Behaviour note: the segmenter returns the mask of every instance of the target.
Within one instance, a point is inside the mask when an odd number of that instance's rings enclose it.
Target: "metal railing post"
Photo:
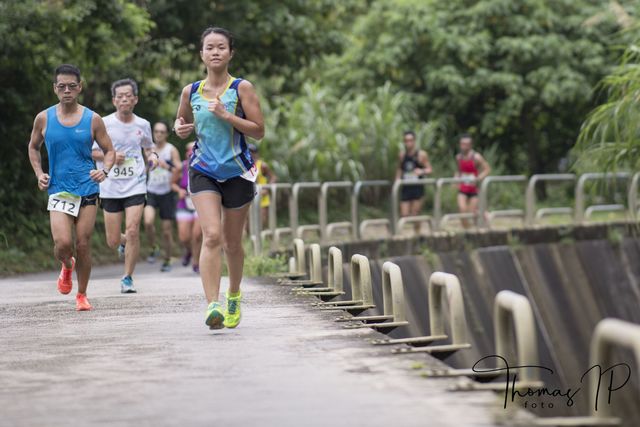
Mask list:
[[[395,180],[392,187],[392,207],[391,212],[392,230],[394,236],[400,233],[400,202],[399,197],[401,188],[405,186],[421,186],[425,187],[428,185],[436,185],[436,180],[432,178],[422,178],[418,180],[407,180],[403,179]],[[420,221],[427,216],[419,217],[414,217]],[[406,217],[405,223],[409,223],[408,219],[413,217]]]
[[[350,278],[352,293],[352,300],[318,303],[316,305],[325,310],[355,310],[359,311],[375,307],[373,298],[371,274],[369,259],[365,255],[355,254],[351,257],[350,266]]]
[[[290,206],[290,218],[292,233],[294,237],[302,237],[299,234],[300,225],[299,222],[299,203],[300,191],[303,189],[319,189],[321,185],[319,182],[301,182],[293,184],[292,189],[292,194]]]
[[[467,341],[467,328],[463,297],[459,280],[455,275],[442,272],[434,272],[430,277],[428,285],[428,298],[430,329],[430,335],[426,336],[400,339],[382,340],[375,340],[373,344],[425,344],[450,338],[445,332],[444,319],[448,316],[451,329],[451,344],[415,348],[407,347],[393,350],[392,353],[410,353],[423,352],[432,353],[451,352],[472,347]],[[448,301],[448,313],[444,313],[444,301]]]
[[[489,185],[494,182],[525,182],[527,178],[523,175],[505,175],[501,176],[488,176],[482,180],[479,196],[478,219],[478,225],[481,227],[487,227],[486,215],[488,210],[488,195]],[[516,210],[501,211],[504,212],[515,212]]]
[[[538,183],[544,181],[575,181],[575,174],[535,174],[530,177],[527,186],[526,193],[525,223],[527,226],[531,226],[535,223],[536,213],[536,197],[535,188]]]
[[[538,364],[538,352],[535,321],[532,309],[528,299],[524,296],[508,290],[498,292],[496,296],[494,306],[494,330],[496,342],[496,354],[505,358],[512,365],[517,358],[517,366],[530,366],[520,370],[521,381],[526,383],[539,381],[539,369],[531,366]]]
[[[277,224],[277,196],[279,190],[290,190],[292,186],[290,183],[276,183],[274,184],[265,184],[261,186],[261,190],[265,189],[269,190],[271,199],[268,211],[268,232],[271,238],[271,242],[270,247],[273,252],[279,249],[279,241],[280,231],[284,231],[291,230],[291,227],[278,229]]]
[[[399,201],[399,194],[402,183],[402,180],[395,180],[392,185],[391,206],[391,225],[392,233],[394,236],[398,234],[397,223],[399,219],[400,214]]]
[[[326,287],[317,288],[317,287],[306,289],[300,292],[301,294],[317,296],[323,299],[329,299],[336,296],[344,294],[343,285],[343,274],[342,253],[340,249],[334,246],[329,248],[328,255],[328,270]],[[323,305],[323,303],[315,303],[311,305],[318,306]]]
[[[578,180],[575,191],[575,204],[574,221],[578,224],[584,221],[585,217],[585,199],[584,188],[587,181],[592,180],[599,180],[622,179],[630,177],[628,172],[618,172],[616,173],[586,173],[581,175]],[[615,210],[620,210],[617,206]],[[602,205],[593,205],[596,206],[604,206]]]
[[[622,424],[622,419],[612,415],[610,400],[613,394],[622,385],[613,383],[607,385],[600,383],[604,374],[603,369],[611,370],[611,381],[613,381],[613,364],[612,351],[616,346],[626,348],[632,351],[636,366],[640,366],[640,325],[613,318],[605,318],[597,324],[591,339],[590,350],[590,359],[589,386],[589,395],[596,400],[588,403],[591,408],[589,416],[547,417],[534,419],[533,425],[544,426],[616,426]],[[599,366],[599,370],[592,369]]]
[[[383,315],[359,316],[345,316],[337,318],[336,321],[341,322],[360,322],[348,324],[344,327],[348,329],[366,328],[368,327],[377,329],[390,330],[400,326],[408,325],[406,318],[405,310],[404,287],[400,267],[396,264],[388,261],[383,264],[382,271]]]
[[[628,206],[630,218],[636,220],[638,219],[638,211],[640,206],[638,204],[638,191],[640,183],[640,172],[636,172],[632,177],[629,189],[628,196]]]
[[[328,202],[327,198],[329,189],[334,188],[342,188],[347,189],[350,193],[352,190],[352,181],[331,181],[329,182],[325,182],[320,186],[319,203],[319,220],[321,241],[326,242],[329,236],[328,233]],[[352,196],[348,199],[352,202]],[[353,224],[350,225],[353,229]]]
[[[251,239],[253,243],[254,251],[254,255],[260,255],[262,252],[261,220],[260,204],[261,202],[261,186],[256,184],[257,192],[250,207],[249,217],[249,225],[251,233]]]
[[[357,181],[354,186],[352,194],[351,205],[352,236],[355,241],[362,238],[360,231],[359,205],[360,201],[359,199],[362,188],[366,187],[383,186],[388,186],[390,183],[386,180],[372,180],[368,181]]]
[[[466,180],[460,177],[447,177],[443,178],[436,179],[436,191],[434,201],[434,224],[437,231],[443,228],[441,222],[443,217],[442,212],[442,194],[443,188],[445,184],[455,184],[464,183]]]

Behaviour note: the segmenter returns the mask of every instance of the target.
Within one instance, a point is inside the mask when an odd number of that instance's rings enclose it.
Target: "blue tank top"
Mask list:
[[[195,125],[195,132],[197,137],[190,163],[191,167],[217,180],[224,180],[240,176],[251,169],[254,164],[249,151],[244,134],[235,129],[231,124],[219,118],[208,110],[208,105],[211,100],[203,95],[204,80],[192,83],[190,99]],[[243,80],[231,77],[229,84],[220,97],[228,111],[242,118],[245,117],[241,104],[238,92],[239,83]]]
[[[77,125],[70,127],[62,125],[58,120],[56,112],[56,106],[51,106],[47,111],[47,121],[45,135],[45,144],[48,151],[50,183],[47,193],[52,194],[60,192],[68,192],[78,196],[87,196],[99,192],[99,185],[90,178],[90,171],[95,168],[91,154],[93,142],[91,124],[94,112],[83,106],[83,113],[80,121]]]

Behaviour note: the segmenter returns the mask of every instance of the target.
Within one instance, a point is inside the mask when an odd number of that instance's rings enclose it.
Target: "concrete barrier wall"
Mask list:
[[[471,349],[458,352],[445,358],[445,362],[455,368],[470,368],[480,358],[495,353],[492,314],[495,295],[502,290],[511,290],[529,297],[535,315],[541,364],[554,370],[554,375],[543,374],[542,378],[548,390],[582,387],[572,408],[566,405],[566,399],[558,398],[549,399],[534,397],[531,401],[554,401],[554,408],[535,410],[539,416],[586,415],[594,404],[588,390],[588,377],[581,383],[580,378],[589,367],[589,344],[596,323],[604,317],[614,317],[640,324],[640,241],[634,228],[624,225],[618,228],[602,227],[570,231],[554,242],[544,242],[558,238],[558,232],[511,238],[511,245],[481,246],[464,250],[429,250],[424,240],[411,239],[387,242],[351,244],[343,247],[346,261],[354,253],[364,253],[377,260],[371,263],[375,302],[380,309],[369,310],[366,314],[380,314],[382,305],[381,274],[382,262],[389,259],[400,265],[404,279],[409,326],[397,328],[389,334],[395,339],[429,334],[427,282],[432,272],[441,271],[457,274],[462,285]],[[618,351],[618,361],[628,363],[633,371],[630,383],[612,396],[613,413],[624,418],[626,426],[640,426],[640,389],[638,385],[638,367],[630,353]],[[460,248],[460,242],[434,243],[435,247]],[[483,237],[471,243],[487,242],[504,237]],[[603,375],[601,392],[605,394],[609,378]],[[349,289],[348,265],[345,263],[345,285]],[[396,250],[401,256],[391,256]]]

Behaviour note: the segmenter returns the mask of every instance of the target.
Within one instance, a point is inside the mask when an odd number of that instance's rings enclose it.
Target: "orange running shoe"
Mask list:
[[[75,258],[71,256],[72,267],[69,269],[66,268],[63,262],[61,271],[57,281],[57,285],[58,291],[62,294],[68,294],[71,292],[73,284],[72,281],[72,273],[74,269],[75,265]]]
[[[79,311],[88,311],[92,309],[92,307],[87,298],[85,294],[78,293],[76,296],[76,310]]]

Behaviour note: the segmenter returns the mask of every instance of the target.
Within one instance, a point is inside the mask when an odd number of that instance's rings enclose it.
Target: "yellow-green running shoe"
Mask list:
[[[225,318],[222,307],[219,302],[215,301],[209,304],[206,312],[206,317],[205,324],[211,329],[220,329],[224,327]]]
[[[224,326],[227,328],[233,328],[237,327],[240,322],[241,318],[241,309],[240,304],[242,296],[240,292],[235,296],[231,297],[227,291],[226,295],[227,303],[227,307],[224,316]]]

